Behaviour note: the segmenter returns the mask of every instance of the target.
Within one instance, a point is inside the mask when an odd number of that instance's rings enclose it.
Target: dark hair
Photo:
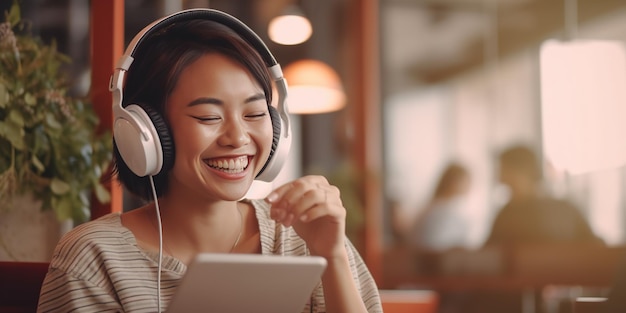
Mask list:
[[[163,118],[169,134],[169,123],[165,114],[165,106],[170,95],[175,87],[181,73],[188,66],[205,54],[214,52],[222,54],[241,64],[250,71],[252,75],[264,90],[267,103],[271,106],[272,94],[271,80],[267,66],[258,52],[234,31],[221,23],[209,20],[198,19],[172,24],[144,39],[134,54],[134,61],[129,69],[124,88],[124,106],[132,103],[147,106]],[[152,193],[148,177],[138,177],[126,166],[114,142],[114,168],[119,180],[130,192],[144,200],[152,199]],[[174,157],[165,159],[162,170],[153,177],[158,198],[168,191],[169,172],[174,162]],[[175,145],[170,148],[174,151]]]
[[[537,156],[535,152],[532,148],[522,145],[516,145],[503,150],[500,154],[499,159],[502,166],[520,173],[531,179],[531,180],[536,182],[542,180],[542,170]]]
[[[442,173],[440,177],[437,185],[434,192],[433,197],[438,198],[452,194],[456,191],[457,184],[464,179],[469,179],[470,175],[469,171],[462,165],[455,162],[450,162],[446,167]]]

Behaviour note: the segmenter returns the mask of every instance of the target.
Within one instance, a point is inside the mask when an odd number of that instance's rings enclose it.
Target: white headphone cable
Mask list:
[[[153,195],[155,202],[155,206],[157,221],[157,225],[159,240],[158,265],[157,280],[157,307],[158,313],[161,313],[161,275],[162,265],[163,241],[162,224],[160,210],[156,190],[153,178],[153,176],[149,176],[149,179]]]

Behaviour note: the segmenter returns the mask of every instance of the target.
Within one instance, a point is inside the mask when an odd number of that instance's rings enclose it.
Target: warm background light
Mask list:
[[[284,15],[278,16],[271,20],[268,26],[268,34],[271,40],[277,43],[285,45],[294,45],[302,43],[309,39],[312,34],[312,26],[308,19],[302,14],[295,9],[288,9]]]
[[[626,165],[626,145],[624,139],[626,131],[626,47],[623,41],[585,40],[559,41],[551,40],[542,45],[540,58],[541,66],[541,107],[544,148],[546,157],[553,167],[555,175],[553,181],[560,179],[562,185],[576,186],[576,181],[589,181],[593,187],[585,192],[589,208],[589,221],[597,233],[609,242],[619,242],[623,237],[623,203],[622,188],[623,174],[615,170]]]
[[[337,73],[328,65],[320,61],[307,59],[294,62],[288,65],[284,70],[284,75],[289,86],[289,112],[296,114],[310,114],[323,113],[335,111],[342,109],[345,105],[346,101],[346,96],[340,79]]]
[[[626,47],[622,41],[580,40],[561,42],[553,39],[542,44],[540,57],[541,67],[541,88],[542,116],[545,154],[556,168],[572,174],[577,174],[622,166],[626,163],[626,146],[623,138],[626,131]]]

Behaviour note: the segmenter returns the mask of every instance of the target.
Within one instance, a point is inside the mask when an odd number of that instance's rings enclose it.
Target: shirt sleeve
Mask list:
[[[350,241],[347,239],[346,247],[353,278],[357,284],[362,299],[369,313],[382,313],[383,311],[377,285],[365,263],[356,249]]]
[[[61,313],[76,312],[124,312],[119,302],[109,293],[101,287],[94,284],[86,280],[82,280],[74,277],[70,274],[55,268],[51,268],[48,272],[44,280],[41,291],[37,312],[57,312]]]

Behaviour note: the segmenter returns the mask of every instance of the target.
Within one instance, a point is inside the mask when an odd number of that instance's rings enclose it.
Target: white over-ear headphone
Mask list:
[[[134,174],[140,177],[156,175],[162,171],[169,158],[174,158],[173,145],[163,119],[149,107],[139,104],[130,104],[123,107],[123,96],[124,78],[134,59],[134,53],[143,40],[159,30],[176,22],[198,19],[211,20],[229,27],[250,44],[263,58],[275,83],[278,95],[277,111],[268,103],[272,120],[274,135],[271,152],[263,168],[255,179],[267,182],[273,181],[279,173],[286,160],[290,147],[292,138],[287,105],[287,83],[284,78],[281,68],[263,41],[246,25],[236,18],[226,13],[211,9],[189,9],[172,14],[156,21],[147,26],[135,36],[118,62],[111,78],[109,88],[113,95],[112,107],[113,111],[113,134],[116,146],[125,163]]]

